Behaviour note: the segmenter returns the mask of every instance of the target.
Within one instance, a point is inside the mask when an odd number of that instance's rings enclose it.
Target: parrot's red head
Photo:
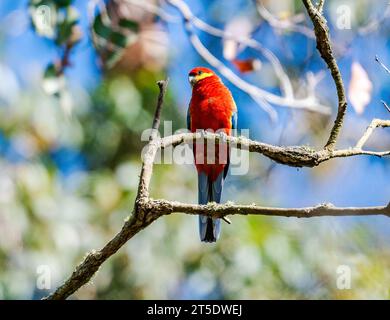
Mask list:
[[[189,72],[189,81],[192,86],[193,86],[203,80],[206,79],[210,80],[211,79],[215,80],[219,80],[218,76],[210,69],[203,67],[196,67]]]

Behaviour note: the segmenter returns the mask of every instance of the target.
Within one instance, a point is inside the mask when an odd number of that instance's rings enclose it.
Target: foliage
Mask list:
[[[119,230],[133,206],[141,163],[140,154],[145,143],[139,139],[142,131],[151,125],[157,93],[155,82],[169,74],[172,78],[162,120],[173,120],[173,130],[185,127],[185,116],[190,90],[185,78],[190,65],[204,63],[189,45],[187,38],[176,23],[162,30],[162,21],[154,15],[122,16],[112,7],[108,7],[108,15],[115,27],[107,26],[101,11],[93,15],[93,21],[86,21],[85,9],[79,0],[30,0],[29,7],[34,30],[25,30],[37,46],[54,48],[55,53],[39,62],[40,78],[29,78],[27,70],[34,59],[18,60],[26,68],[19,75],[16,65],[0,59],[0,81],[8,90],[0,90],[0,299],[41,298],[50,291],[37,288],[37,267],[48,265],[52,273],[51,290],[59,284],[88,251],[102,246]],[[331,299],[390,298],[390,281],[389,220],[384,218],[324,218],[308,219],[257,217],[232,217],[232,225],[224,224],[221,240],[214,246],[201,244],[198,239],[195,217],[177,215],[160,219],[138,235],[102,267],[92,282],[75,294],[73,298],[120,299],[167,299],[171,298],[242,299]],[[338,204],[373,205],[388,198],[388,161],[363,159],[342,162],[338,160],[312,171],[275,166],[267,160],[251,154],[249,173],[245,176],[228,177],[224,199],[242,203],[257,203],[279,206],[297,206],[333,200]],[[322,144],[330,118],[294,110],[279,110],[279,122],[272,126],[266,116],[242,93],[232,87],[240,112],[240,127],[250,127],[254,138],[286,144]],[[303,70],[316,71],[323,67],[315,53],[314,42],[289,31],[276,32],[263,20],[252,34],[277,53],[298,88],[302,84]],[[196,202],[196,173],[191,165],[156,165],[152,183],[152,197]],[[360,135],[372,115],[386,115],[372,104],[366,106],[366,119],[350,110],[342,144]],[[94,88],[77,82],[84,72],[80,67],[87,59],[82,54],[84,42],[93,48],[95,69],[86,72],[102,78]],[[277,80],[271,75],[269,63],[261,56],[262,68],[244,76],[275,92],[280,91]],[[377,65],[361,62],[373,84],[372,101],[388,94],[386,76],[380,77]],[[207,1],[187,1],[215,25],[224,24],[217,6]],[[339,265],[351,266],[352,272],[352,289],[340,291],[336,285]],[[33,17],[41,5],[51,7],[52,17],[49,30],[42,31]],[[372,35],[383,56],[389,42],[384,38],[389,27],[385,25]],[[171,41],[153,48],[142,35],[145,29]],[[319,88],[323,100],[332,103],[333,84],[327,77]],[[224,7],[225,17],[238,13],[250,16],[249,9],[238,10],[242,1],[233,1],[239,4]],[[371,46],[374,40],[359,38],[351,46],[354,52]],[[389,146],[390,138],[384,133],[381,137],[373,137],[372,147]],[[356,10],[362,25],[371,12],[360,10],[366,3],[360,0]],[[346,55],[342,60],[341,71],[348,78],[352,58]],[[5,43],[4,56],[16,54],[12,46],[12,37],[7,35]],[[216,52],[222,52],[211,36],[205,35],[201,38]],[[343,43],[343,34],[332,27],[336,44]],[[256,52],[243,50],[239,59],[252,59]],[[300,13],[301,7],[297,2],[290,14]],[[69,98],[73,101],[71,111],[64,107]],[[23,47],[26,52],[39,50],[31,45]],[[336,1],[329,1],[328,14]],[[357,52],[354,59],[364,60]],[[164,59],[166,50],[170,59]]]

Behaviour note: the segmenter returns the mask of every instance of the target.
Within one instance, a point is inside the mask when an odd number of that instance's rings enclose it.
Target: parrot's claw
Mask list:
[[[205,138],[207,132],[205,131],[207,130],[201,129],[199,130],[198,130],[200,134],[201,138]]]

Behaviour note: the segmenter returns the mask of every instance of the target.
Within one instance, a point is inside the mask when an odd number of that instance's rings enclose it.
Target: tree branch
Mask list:
[[[71,275],[64,283],[45,299],[55,299],[53,300],[65,299],[89,281],[103,263],[137,233],[159,217],[155,214],[147,214],[147,206],[149,194],[149,186],[153,169],[153,163],[158,147],[151,148],[147,154],[147,159],[154,159],[151,161],[144,161],[142,166],[137,194],[132,215],[124,224],[121,231],[100,250],[91,252],[87,254],[82,263],[78,265]],[[158,97],[155,115],[153,122],[153,129],[158,130],[160,122],[161,111],[168,82],[168,80],[157,82],[160,91]],[[148,146],[158,146],[157,135],[152,133]]]
[[[161,111],[162,109],[164,98],[169,81],[169,77],[164,81],[158,81],[157,84],[159,88],[159,93],[158,98],[157,105],[152,126],[152,132],[150,137],[150,141],[156,138],[156,134],[160,126]]]
[[[356,147],[357,149],[361,149],[365,144],[373,132],[376,128],[380,127],[384,128],[385,127],[390,127],[390,120],[373,119],[371,123],[367,128],[366,131],[359,141],[357,142]]]
[[[303,98],[294,98],[289,95],[281,96],[272,93],[262,89],[246,81],[238,76],[207,49],[199,38],[194,29],[195,27],[211,35],[222,38],[235,40],[239,43],[252,48],[258,51],[266,57],[272,65],[282,85],[283,91],[288,92],[292,92],[290,81],[276,57],[271,51],[265,48],[257,41],[250,38],[238,37],[223,30],[214,27],[196,17],[185,2],[181,0],[168,0],[168,3],[177,9],[183,17],[185,21],[185,28],[189,36],[189,40],[194,48],[204,60],[205,60],[234,85],[252,97],[268,114],[273,121],[276,117],[276,112],[270,104],[286,107],[311,111],[326,114],[330,113],[329,107],[325,106],[318,102],[316,98],[310,96]]]
[[[296,20],[301,20],[301,15],[304,20],[304,14],[302,14],[291,17],[287,19],[280,19],[272,15],[270,11],[269,12],[263,4],[261,0],[257,0],[256,3],[257,10],[260,16],[269,23],[269,25],[276,29],[285,30],[289,30],[295,32],[300,33],[306,36],[306,37],[314,39],[315,37],[313,30],[303,25],[296,23]]]
[[[307,218],[327,216],[357,216],[378,215],[382,215],[390,217],[390,206],[364,207],[336,207],[330,203],[317,205],[313,207],[297,208],[286,208],[264,207],[253,204],[251,205],[236,205],[229,202],[225,204],[210,203],[206,205],[191,204],[187,204],[174,201],[160,200],[149,200],[148,204],[150,207],[159,208],[159,215],[167,215],[175,213],[183,213],[195,215],[203,215],[218,218],[223,218],[227,215],[260,215],[286,217]]]
[[[359,155],[384,156],[390,156],[390,151],[379,152],[363,150],[363,147],[375,129],[379,127],[390,127],[390,120],[374,119],[354,148],[339,150],[334,150],[336,140],[343,122],[346,106],[346,101],[342,79],[331,49],[326,21],[309,0],[303,0],[314,25],[318,50],[330,69],[336,85],[339,101],[339,108],[336,120],[325,148],[318,151],[302,146],[292,146],[284,147],[271,145],[241,137],[235,137],[210,133],[186,133],[160,138],[152,134],[144,155],[137,194],[132,215],[125,223],[119,233],[100,250],[90,252],[76,268],[68,279],[50,295],[45,299],[65,299],[89,281],[103,263],[116,252],[131,238],[161,216],[177,213],[196,214],[224,218],[228,215],[263,215],[293,217],[345,216],[384,215],[390,217],[390,206],[363,207],[359,208],[353,207],[340,208],[329,204],[322,204],[314,207],[298,208],[273,208],[254,205],[236,205],[232,203],[221,204],[211,203],[204,205],[180,203],[176,201],[154,200],[149,198],[149,187],[152,176],[154,160],[159,149],[186,143],[191,143],[195,140],[201,138],[214,140],[217,144],[221,139],[232,147],[246,149],[250,152],[259,153],[281,164],[297,167],[313,167],[334,158],[355,156]],[[153,123],[153,129],[158,129],[160,121],[161,110],[166,89],[167,81],[158,82],[160,91]],[[320,1],[319,10],[324,2]]]
[[[346,111],[347,103],[343,81],[336,60],[333,55],[327,23],[320,10],[319,10],[312,4],[311,0],[302,0],[313,23],[317,46],[318,51],[330,70],[331,74],[336,86],[338,99],[338,110],[335,122],[331,130],[330,136],[324,148],[329,150],[333,150],[337,141],[337,139],[341,129]],[[323,5],[323,1],[321,0],[318,8],[321,9]]]
[[[321,13],[322,13],[325,2],[325,0],[319,0],[318,4],[317,5],[317,10]]]
[[[183,133],[161,138],[155,145],[151,145],[147,156],[145,156],[144,161],[154,161],[149,158],[149,154],[156,153],[156,150],[150,151],[157,147],[166,148],[172,146],[174,147],[184,143],[190,144],[199,139],[212,140],[217,144],[221,141],[226,142],[233,148],[242,149],[261,154],[278,163],[294,167],[315,167],[326,161],[336,158],[340,158],[356,156],[367,155],[382,157],[390,155],[390,151],[373,151],[363,150],[362,148],[374,129],[378,127],[390,127],[390,120],[373,119],[373,123],[368,128],[360,140],[365,139],[364,144],[358,144],[352,148],[336,150],[327,150],[329,149],[315,150],[306,146],[278,146],[252,140],[245,137],[239,137],[229,136],[207,132],[187,133]]]
[[[389,69],[385,64],[381,62],[378,56],[376,55],[375,57],[375,61],[378,62],[381,67],[389,74],[390,74],[390,70]]]
[[[383,105],[388,112],[390,112],[390,108],[385,101],[381,100],[382,105]]]
[[[143,165],[141,171],[138,191],[133,212],[130,219],[126,221],[120,232],[100,250],[89,253],[81,264],[77,266],[70,278],[46,299],[65,299],[89,281],[103,263],[130,239],[139,232],[161,216],[177,213],[198,214],[223,218],[227,215],[261,215],[294,217],[347,216],[378,215],[390,216],[390,206],[365,207],[361,208],[349,207],[344,208],[336,207],[331,204],[322,204],[314,207],[298,208],[274,208],[255,205],[237,205],[230,203],[222,204],[210,203],[206,205],[188,204],[175,201],[159,200],[153,200],[149,198],[149,187],[153,170],[153,163],[158,150],[171,146],[176,146],[183,143],[190,143],[199,138],[212,139],[217,143],[222,139],[234,147],[247,149],[251,152],[256,152],[285,165],[300,167],[313,167],[331,159],[341,157],[348,157],[357,155],[390,156],[390,151],[381,152],[365,151],[359,147],[341,150],[325,150],[315,151],[306,147],[299,146],[285,147],[275,146],[241,137],[233,137],[210,133],[186,133],[160,138],[153,138],[149,143],[143,159]],[[358,143],[362,147],[376,127],[390,127],[390,121],[373,119],[374,125],[369,126],[365,133]],[[164,86],[160,86],[160,90],[164,90]],[[158,99],[160,104],[164,99]]]

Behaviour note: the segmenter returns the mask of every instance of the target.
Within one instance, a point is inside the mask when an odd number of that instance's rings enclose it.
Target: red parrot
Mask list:
[[[199,130],[223,131],[227,135],[231,135],[232,129],[236,129],[237,125],[237,108],[231,93],[221,80],[212,70],[202,67],[196,67],[189,72],[189,81],[192,87],[192,95],[187,115],[187,123],[188,129],[192,132]],[[198,204],[205,204],[212,202],[220,203],[224,180],[227,174],[229,166],[229,153],[227,143],[216,145],[211,155],[211,151],[207,149],[207,142],[203,145],[194,144],[193,152],[194,150],[195,163],[198,173]],[[199,229],[201,242],[214,242],[219,238],[221,226],[220,225],[220,219],[203,216],[199,216]]]

